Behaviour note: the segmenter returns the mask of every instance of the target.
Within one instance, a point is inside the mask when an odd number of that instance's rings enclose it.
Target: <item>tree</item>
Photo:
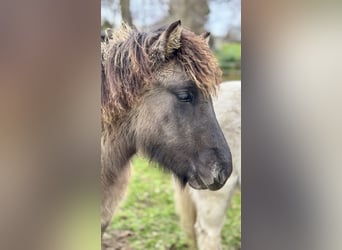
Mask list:
[[[169,18],[175,20],[180,19],[183,25],[189,28],[196,33],[199,34],[205,31],[204,25],[207,21],[208,16],[209,12],[208,0],[170,0]]]
[[[133,21],[130,9],[130,0],[102,0],[101,2],[101,6],[104,6],[107,10],[111,10],[110,11],[114,17],[117,15],[121,15],[122,20],[129,24],[131,26],[133,25]],[[113,23],[112,26],[115,26],[115,23]]]
[[[132,17],[130,9],[130,0],[120,0],[120,7],[122,19],[124,21],[131,26],[133,25]]]
[[[177,20],[182,20],[182,25],[187,27],[191,30],[198,34],[202,33],[206,31],[204,26],[207,21],[209,12],[208,0],[169,0],[169,13],[167,17],[153,25],[151,28],[156,28],[164,24],[173,22]]]

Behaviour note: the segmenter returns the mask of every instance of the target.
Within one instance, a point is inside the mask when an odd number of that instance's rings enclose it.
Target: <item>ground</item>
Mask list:
[[[179,224],[179,220],[174,207],[173,195],[174,193],[170,175],[162,171],[157,166],[152,166],[146,161],[140,158],[135,158],[133,164],[134,166],[133,173],[127,196],[116,213],[104,241],[107,245],[106,250],[147,250],[152,249],[175,250],[183,250],[188,249],[185,237]],[[227,217],[222,235],[223,250],[237,250],[241,248],[241,194],[238,192],[233,198],[231,206],[227,213]]]
[[[130,246],[129,241],[129,237],[133,236],[135,234],[131,231],[109,229],[107,233],[104,235],[103,244],[105,246],[105,250],[133,250]]]

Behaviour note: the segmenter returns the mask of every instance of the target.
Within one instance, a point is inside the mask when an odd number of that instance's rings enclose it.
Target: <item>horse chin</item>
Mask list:
[[[214,191],[221,189],[224,185],[223,185],[220,183],[215,182],[215,183],[210,184],[208,187],[209,190]]]
[[[189,180],[188,183],[191,187],[197,190],[201,190],[208,189],[208,187],[202,182],[203,181],[199,182],[195,179],[193,180]]]
[[[200,176],[194,176],[191,178],[189,178],[188,183],[192,188],[199,190],[210,189],[208,190],[214,191],[218,190],[223,187],[225,183],[214,182],[210,184],[205,184]]]

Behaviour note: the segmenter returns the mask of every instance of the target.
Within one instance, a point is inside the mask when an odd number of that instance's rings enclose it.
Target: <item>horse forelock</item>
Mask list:
[[[139,32],[126,25],[122,25],[122,27],[113,31],[112,36],[106,43],[101,43],[102,91],[102,118],[110,124],[114,118],[115,119],[125,114],[139,99],[145,87],[151,84],[155,74],[161,66],[165,66],[168,62],[152,56],[149,50],[151,45],[163,31],[165,28],[149,33]],[[197,86],[203,93],[207,97],[211,96],[216,94],[216,90],[221,80],[221,71],[214,56],[206,42],[201,37],[196,35],[187,29],[183,29],[181,37],[181,47],[175,51],[173,57],[168,59],[176,61],[184,70],[190,79],[192,79]]]
[[[222,73],[217,62],[217,61],[207,43],[204,39],[190,31],[185,29],[182,33],[182,38],[181,43],[182,45],[176,54],[177,60],[181,65],[189,76],[195,83],[197,87],[201,90],[206,97],[212,96],[216,94],[217,89],[221,81]]]

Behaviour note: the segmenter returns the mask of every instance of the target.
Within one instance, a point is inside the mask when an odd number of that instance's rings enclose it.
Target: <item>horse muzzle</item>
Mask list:
[[[212,191],[214,191],[218,190],[223,187],[231,174],[232,170],[232,166],[231,162],[223,168],[218,170],[217,168],[212,169],[209,174],[204,175],[199,173],[200,174],[193,175],[188,179],[188,183],[192,188],[197,189],[208,189]]]

